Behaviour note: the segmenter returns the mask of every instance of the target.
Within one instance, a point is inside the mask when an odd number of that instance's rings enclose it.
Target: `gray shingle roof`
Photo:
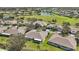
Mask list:
[[[7,26],[1,26],[0,29],[0,33],[5,32],[3,31],[7,29]]]
[[[43,21],[36,21],[32,24],[34,25],[38,24],[42,26],[46,26],[47,24]]]
[[[19,27],[18,30],[19,33],[24,34],[26,30],[26,27]]]
[[[18,32],[17,27],[13,27],[9,29],[4,32],[4,33],[13,34],[17,34]]]
[[[71,33],[77,33],[78,30],[79,32],[79,28],[70,27],[71,29]]]
[[[32,30],[28,32],[27,32],[25,36],[25,37],[34,39],[38,39],[38,41],[43,41],[47,35],[48,33],[44,31],[37,32],[36,30]]]
[[[63,37],[57,34],[54,34],[54,36],[53,34],[49,40],[49,42],[56,43],[56,44],[64,46],[69,48],[76,49],[76,45],[77,45],[75,38],[71,37],[73,36]]]

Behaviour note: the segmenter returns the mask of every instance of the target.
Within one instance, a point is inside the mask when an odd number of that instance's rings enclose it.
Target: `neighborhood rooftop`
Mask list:
[[[35,40],[40,41],[44,41],[48,33],[44,31],[37,32],[36,30],[32,30],[28,32],[27,32],[25,36],[25,37],[34,39]]]
[[[58,34],[59,33],[54,33],[54,36],[53,34],[49,40],[50,43],[52,44],[56,43],[54,44],[60,45],[65,47],[70,48],[75,50],[77,45],[75,38],[74,39],[71,35],[71,38],[70,36],[66,37],[63,37]]]

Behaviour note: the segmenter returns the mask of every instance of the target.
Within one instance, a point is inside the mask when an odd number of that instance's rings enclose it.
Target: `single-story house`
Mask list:
[[[26,28],[27,27],[21,27],[17,28],[17,26],[7,28],[9,27],[7,26],[4,26],[0,27],[0,34],[3,35],[8,35],[8,36],[12,34],[19,34],[17,33],[25,34]]]
[[[71,29],[70,33],[74,35],[78,32],[76,31],[79,31],[79,29],[77,28],[75,28],[71,27]]]
[[[63,29],[61,25],[53,24],[49,24],[48,26],[47,24],[47,29],[51,29],[50,30],[52,29],[55,30],[59,32],[61,32]]]
[[[47,27],[47,29],[51,29],[54,28],[55,25],[53,24],[48,24]]]
[[[0,25],[2,25],[6,23],[1,19],[0,20]]]
[[[7,20],[3,21],[5,23],[1,23],[4,24],[13,25],[17,24],[17,20]]]
[[[9,23],[13,25],[17,24],[17,20],[9,20]]]
[[[48,34],[46,31],[42,31],[38,32],[36,30],[32,30],[28,32],[25,34],[26,39],[27,38],[34,39],[36,41],[40,41],[38,42],[44,41],[46,37]]]
[[[25,34],[26,30],[26,27],[19,27],[18,30],[19,33],[24,34]]]
[[[5,20],[4,23],[5,24],[10,25],[10,24],[9,20]]]
[[[57,25],[56,28],[57,31],[61,32],[63,29],[64,28],[60,25]]]
[[[48,44],[50,44],[59,48],[61,48],[67,51],[71,51],[76,50],[77,43],[76,42],[75,38],[73,36],[63,37],[57,33],[54,33],[48,41]]]
[[[17,34],[18,34],[18,32],[17,27],[12,27],[8,29],[1,33],[1,34],[6,35]]]
[[[28,24],[29,22],[27,20],[23,20],[23,24]]]
[[[37,24],[41,26],[42,27],[47,25],[47,23],[43,21],[36,21],[32,24],[34,25],[38,25]]]
[[[0,35],[6,35],[5,32],[8,28],[7,26],[1,26],[0,29]],[[7,35],[8,35],[8,34],[7,33]]]
[[[8,27],[6,26],[0,26],[0,33],[5,32],[3,31],[7,30]]]

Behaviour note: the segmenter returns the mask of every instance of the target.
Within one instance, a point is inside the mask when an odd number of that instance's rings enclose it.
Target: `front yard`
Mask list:
[[[41,44],[36,43],[32,40],[26,42],[24,47],[23,47],[22,51],[65,51],[61,49],[50,45],[48,43],[47,45],[48,39],[50,36],[50,34],[48,38],[47,37],[45,41],[40,43]],[[6,37],[0,36],[0,44],[5,45],[6,45],[8,38]],[[8,51],[6,49],[2,49],[0,46],[0,51]],[[79,45],[77,48],[77,51],[79,51]]]
[[[49,38],[50,38],[51,34],[49,34],[45,40],[46,41],[44,41],[39,44],[34,42],[33,40],[27,41],[25,45],[27,45],[23,48],[26,50],[30,50],[39,51],[62,51],[62,49],[52,46],[47,43]]]
[[[36,43],[32,40],[26,42],[24,48],[23,46],[23,50],[28,51],[40,51],[38,50],[43,51],[62,51],[62,50],[53,46],[47,44],[48,40],[47,38],[45,41],[40,43],[41,44]],[[0,36],[0,44],[4,45],[8,44],[7,43],[8,38],[6,37]],[[0,51],[8,51],[6,49],[2,49],[0,46]]]
[[[6,46],[8,38],[3,36],[0,36],[0,51],[6,51],[5,47],[8,47]]]

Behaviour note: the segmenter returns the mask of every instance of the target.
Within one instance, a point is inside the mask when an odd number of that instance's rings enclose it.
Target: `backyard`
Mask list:
[[[45,41],[40,43],[40,44],[37,43],[32,40],[29,41],[29,39],[25,44],[25,45],[22,50],[23,51],[65,51],[61,49],[48,44],[47,41],[48,43],[48,39],[51,35],[49,35],[48,38],[45,39]],[[7,42],[8,38],[6,37],[0,36],[0,44],[6,45],[7,44]],[[0,51],[8,51],[6,49],[0,48]],[[79,45],[77,48],[77,52],[79,49]],[[6,47],[7,47],[8,46],[6,46]]]
[[[25,50],[28,51],[26,50],[35,51],[40,51],[38,50],[43,51],[61,51],[63,50],[56,47],[52,46],[47,43],[48,42],[48,38],[51,36],[50,34],[47,39],[46,37],[46,40],[45,41],[40,43],[41,44],[36,43],[32,40],[29,41],[29,40],[26,42],[24,48],[23,46],[23,51]],[[7,44],[8,37],[6,37],[0,36],[0,44],[6,45]],[[0,50],[2,51],[6,51],[8,50],[4,49],[1,48]],[[6,46],[6,47],[7,47],[8,46]]]

